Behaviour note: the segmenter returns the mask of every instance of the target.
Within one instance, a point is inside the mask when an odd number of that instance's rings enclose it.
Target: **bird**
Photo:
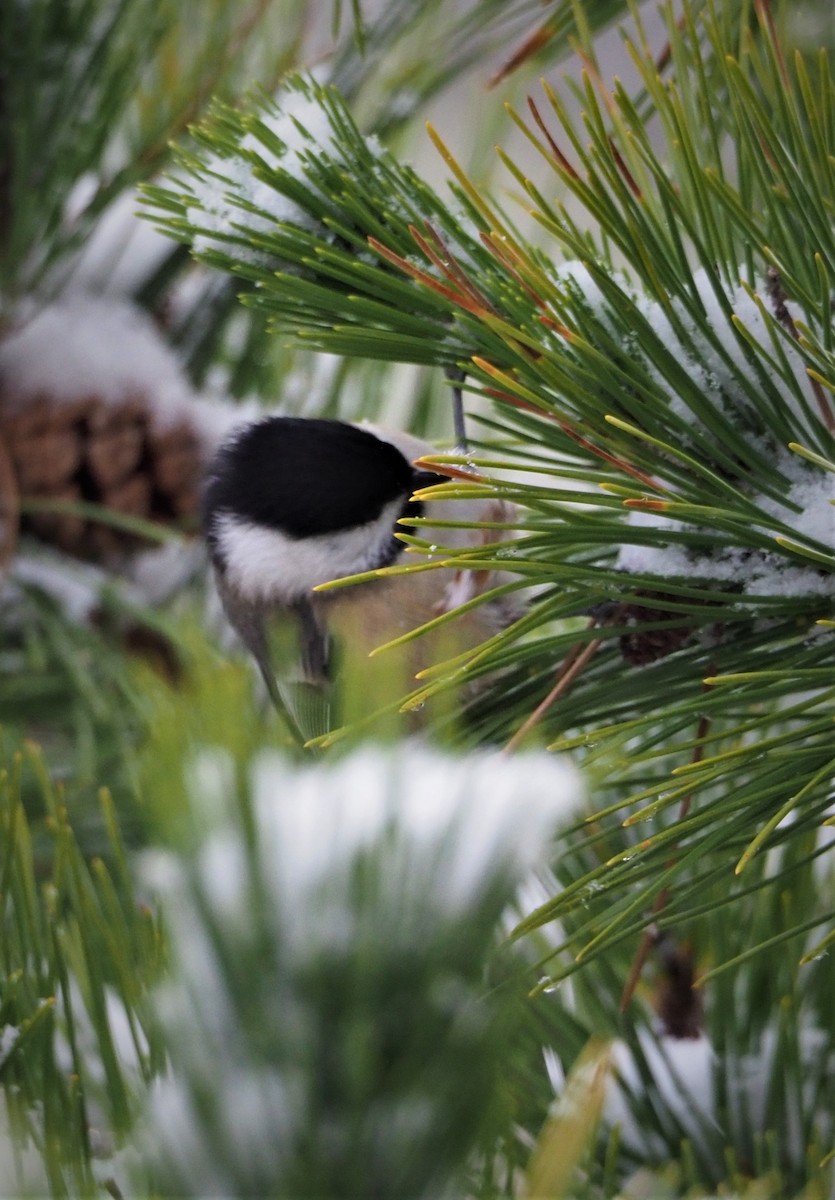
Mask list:
[[[400,518],[490,522],[511,526],[514,507],[501,498],[443,500],[414,497],[423,488],[450,483],[448,479],[416,461],[434,452],[429,444],[405,432],[329,419],[268,415],[238,427],[220,447],[209,468],[203,494],[202,526],[219,598],[228,621],[255,660],[269,695],[300,743],[326,732],[331,721],[337,661],[348,653],[365,664],[369,652],[501,582],[496,572],[448,568],[371,579],[348,587],[321,592],[314,589],[338,579],[397,565],[405,555]],[[518,615],[512,604],[498,599],[470,609],[456,625],[455,651],[477,644]],[[420,534],[432,534],[445,550],[507,539],[508,529],[422,528]],[[411,642],[401,663],[411,677],[430,661],[428,648]],[[363,667],[360,690],[369,693],[380,687]]]

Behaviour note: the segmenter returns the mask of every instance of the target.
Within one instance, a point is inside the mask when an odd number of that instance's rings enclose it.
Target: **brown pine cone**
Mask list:
[[[653,663],[681,648],[693,637],[696,626],[678,626],[636,631],[623,634],[619,640],[619,647],[623,658],[632,665],[643,666]],[[627,624],[633,623],[668,622],[680,619],[681,614],[664,608],[641,604],[622,604],[618,610],[620,619]],[[640,594],[656,604],[669,598],[662,593],[648,591]]]
[[[186,529],[194,525],[206,452],[199,426],[199,404],[176,359],[146,314],[123,301],[84,296],[67,296],[10,331],[0,343],[0,432],[6,475],[10,475],[20,503],[20,528],[76,556],[112,564],[153,541],[71,508],[79,502],[97,505],[118,514]],[[16,517],[5,486],[0,497],[0,556],[10,542]]]
[[[196,431],[183,419],[162,430],[151,406],[140,397],[118,404],[93,395],[78,403],[50,403],[49,397],[41,395],[25,403],[0,392],[0,431],[22,500],[45,502],[42,510],[23,513],[21,527],[75,555],[100,561],[109,560],[149,544],[148,540],[101,521],[59,510],[62,503],[84,501],[100,505],[114,512],[155,522],[185,526],[197,510],[202,456]]]
[[[19,501],[16,476],[10,456],[0,436],[0,576],[12,559],[16,548],[19,523]]]
[[[704,994],[697,984],[697,974],[692,947],[685,943],[677,943],[667,931],[660,931],[656,936],[656,950],[661,964],[661,974],[654,998],[654,1004],[663,1034],[678,1039],[695,1039],[703,1035],[704,1027]]]

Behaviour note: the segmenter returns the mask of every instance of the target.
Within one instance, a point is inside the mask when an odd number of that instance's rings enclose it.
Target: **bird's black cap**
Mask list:
[[[410,515],[420,515],[420,506],[407,504],[414,489],[430,482],[425,472],[417,472],[396,447],[364,429],[338,421],[271,416],[247,427],[217,453],[204,496],[204,522],[210,542],[214,516],[227,512],[245,521],[282,532],[297,539],[361,526],[377,518],[386,504],[400,497]]]

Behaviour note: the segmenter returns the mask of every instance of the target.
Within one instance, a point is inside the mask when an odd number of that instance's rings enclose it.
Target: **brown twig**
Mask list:
[[[620,1011],[625,1012],[632,1000],[642,971],[650,951],[657,937],[654,927],[650,926],[644,932],[623,990],[620,1003]],[[691,761],[694,765],[700,762],[704,754],[704,742],[710,727],[710,718],[703,714],[699,719],[697,730],[697,741]],[[670,887],[666,886],[656,896],[651,911],[652,917],[657,917],[665,907],[670,895]],[[688,815],[692,802],[693,794],[692,789],[683,797],[679,807],[678,822],[683,821]],[[673,847],[673,853],[666,863],[667,869],[675,863],[677,847]],[[703,685],[703,690],[707,690],[708,685]]]
[[[588,643],[582,651],[576,645],[562,663],[554,685],[551,690],[524,722],[505,746],[504,753],[508,754],[513,753],[530,730],[535,727],[544,715],[569,687],[602,645],[604,639],[598,638]]]
[[[606,639],[601,637],[589,642],[582,649],[580,643],[575,644],[561,663],[553,687],[545,697],[527,718],[504,747],[504,754],[514,753],[529,731],[534,728],[553,705],[570,687],[586,666],[596,654]],[[622,606],[618,606],[605,623],[615,625],[620,618]],[[598,617],[594,617],[586,628],[590,629],[595,628],[601,623]]]
[[[14,467],[4,440],[0,436],[0,571],[5,571],[12,559],[16,550],[20,521],[20,499]]]

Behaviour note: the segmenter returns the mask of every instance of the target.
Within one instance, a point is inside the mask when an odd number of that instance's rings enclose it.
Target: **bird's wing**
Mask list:
[[[299,644],[299,659],[305,680],[314,684],[324,684],[330,679],[330,642],[325,626],[313,606],[307,598],[303,597],[294,602],[292,609],[298,622]]]
[[[224,610],[231,624],[255,660],[271,701],[286,723],[293,737],[300,745],[328,731],[330,716],[330,690],[326,681],[327,657],[327,638],[306,601],[274,613],[244,598],[217,573],[217,583]],[[301,663],[305,678],[301,681],[292,679],[292,662],[288,662],[287,633],[296,656]],[[267,624],[274,615],[285,636],[274,638],[269,636]],[[279,670],[275,669],[272,646],[275,641],[279,642],[278,652]]]

